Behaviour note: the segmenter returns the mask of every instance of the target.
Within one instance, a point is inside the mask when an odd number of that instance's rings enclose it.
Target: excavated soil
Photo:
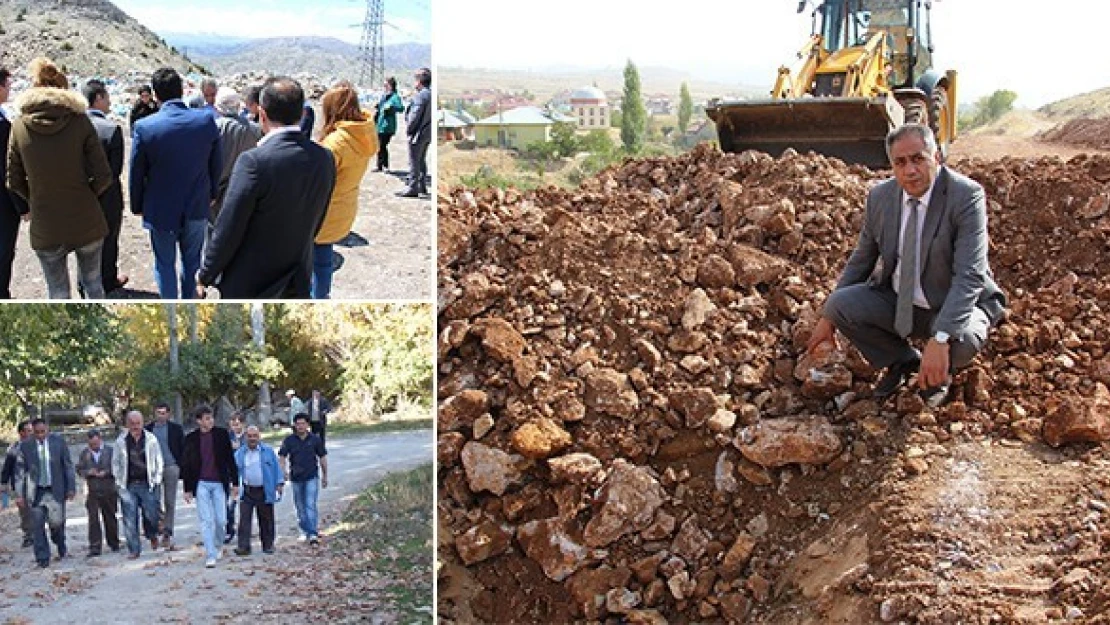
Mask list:
[[[439,201],[439,616],[443,622],[534,622],[975,623],[1110,622],[1110,530],[1106,520],[1110,460],[1100,442],[1110,437],[1110,288],[1102,279],[1110,262],[1110,157],[961,159],[951,166],[987,188],[992,269],[1010,299],[1010,313],[973,366],[957,375],[950,404],[930,412],[910,389],[884,404],[869,398],[875,374],[851,347],[802,359],[806,339],[856,237],[866,190],[887,175],[813,155],[724,154],[702,147],[682,157],[638,160],[603,172],[574,191],[441,190]]]
[[[1057,143],[1087,149],[1110,150],[1110,118],[1103,117],[1101,118],[1081,118],[1073,119],[1052,128],[1039,134],[1037,138],[1046,142]]]

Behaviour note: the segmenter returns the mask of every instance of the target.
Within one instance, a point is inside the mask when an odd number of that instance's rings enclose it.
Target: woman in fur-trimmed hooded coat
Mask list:
[[[112,183],[112,174],[107,158],[92,124],[86,114],[87,105],[80,95],[68,89],[68,81],[48,60],[36,59],[30,67],[34,85],[17,98],[16,107],[20,114],[13,122],[8,154],[7,185],[15,193],[27,201],[30,208],[30,242],[43,267],[49,294],[52,299],[70,297],[69,275],[66,263],[69,253],[76,252],[80,279],[86,295],[91,299],[102,299],[104,294],[100,271],[100,248],[109,230],[97,199]]]

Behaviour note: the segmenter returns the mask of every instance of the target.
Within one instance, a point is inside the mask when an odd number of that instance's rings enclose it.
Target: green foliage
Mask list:
[[[0,396],[6,399],[1,403],[10,409],[19,406],[30,413],[33,405],[39,406],[74,387],[76,379],[85,375],[106,361],[113,353],[120,339],[117,320],[111,312],[100,306],[84,304],[54,305],[42,304],[0,305],[0,325],[4,330],[0,335]],[[8,417],[14,416],[19,410],[9,410]]]
[[[610,155],[615,154],[617,148],[609,132],[601,130],[592,130],[579,140],[581,150],[590,152],[591,154],[602,155]]]
[[[566,122],[556,122],[552,129],[551,138],[551,142],[556,148],[556,153],[561,156],[566,157],[574,156],[580,150],[580,142],[577,135],[575,124]]]
[[[959,116],[959,126],[969,129],[987,125],[996,121],[1011,110],[1018,96],[1015,91],[1004,90],[997,90],[990,95],[982,97],[975,103],[973,112]]]
[[[622,127],[623,120],[623,116],[621,110],[610,110],[610,127],[617,128]]]
[[[621,138],[625,151],[632,155],[639,154],[643,147],[646,130],[646,113],[641,92],[641,80],[635,66],[630,59],[626,65],[624,72],[624,86],[622,104]]]
[[[417,403],[430,406],[432,400],[433,356],[431,347],[434,342],[431,311],[429,305],[402,306],[396,304],[358,310],[357,330],[352,338],[347,359],[340,380],[346,396],[358,396],[370,401],[378,411],[390,410],[403,403]]]
[[[535,184],[525,179],[519,179],[499,172],[488,165],[482,165],[471,175],[461,175],[459,178],[462,185],[467,187],[479,189],[484,188],[499,188],[503,189],[514,188],[526,190],[535,188]]]
[[[686,82],[683,82],[680,89],[680,97],[677,122],[679,131],[684,134],[689,126],[693,111],[693,102]]]

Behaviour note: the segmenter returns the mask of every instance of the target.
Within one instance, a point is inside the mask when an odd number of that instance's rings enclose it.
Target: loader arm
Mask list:
[[[809,91],[817,72],[827,53],[823,50],[823,38],[818,34],[813,34],[797,54],[799,60],[793,70],[785,66],[779,68],[776,81],[770,96],[775,99],[802,97]]]

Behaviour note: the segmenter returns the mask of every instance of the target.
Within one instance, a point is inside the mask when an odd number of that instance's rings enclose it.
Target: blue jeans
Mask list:
[[[332,279],[334,271],[333,244],[314,244],[313,257],[312,299],[329,299],[332,285]]]
[[[161,485],[155,486],[152,490],[146,482],[136,484],[128,484],[126,489],[120,493],[120,501],[126,541],[129,553],[136,555],[141,554],[141,542],[139,534],[139,523],[141,522],[147,539],[156,539],[160,517]]]
[[[317,524],[318,520],[317,511],[317,503],[319,491],[319,478],[315,478],[305,481],[291,481],[300,529],[303,534],[310,538],[318,537]]]
[[[164,299],[178,299],[178,278],[176,274],[178,247],[181,253],[180,299],[192,299],[196,297],[196,276],[201,264],[201,257],[207,225],[207,219],[188,220],[182,229],[177,231],[165,231],[150,229],[150,239],[155,258],[154,272],[160,297]]]
[[[201,534],[208,559],[216,559],[223,544],[226,523],[227,505],[227,494],[221,482],[199,481],[196,488],[196,502]]]

